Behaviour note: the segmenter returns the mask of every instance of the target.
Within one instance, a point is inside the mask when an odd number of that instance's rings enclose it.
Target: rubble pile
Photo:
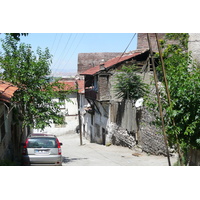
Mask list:
[[[112,139],[111,137],[112,144],[120,146],[128,147],[129,148],[133,148],[136,144],[135,136],[134,135],[130,135],[127,130],[125,130],[120,127],[118,127],[117,125],[112,127],[114,128],[113,130]]]

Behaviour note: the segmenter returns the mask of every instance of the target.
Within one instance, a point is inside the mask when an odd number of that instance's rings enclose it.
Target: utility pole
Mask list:
[[[171,106],[171,100],[170,93],[168,85],[168,82],[166,76],[166,72],[165,68],[162,54],[162,50],[158,39],[157,33],[155,33],[157,44],[159,52],[159,54],[161,62],[163,75],[164,79],[165,87],[166,92],[169,106]],[[180,145],[178,139],[178,137],[176,133],[176,137],[178,152],[179,156],[180,164],[183,165],[182,154],[181,156]],[[175,126],[175,122],[173,118],[172,120],[173,126]]]
[[[164,138],[164,140],[166,148],[167,155],[168,161],[169,166],[171,166],[170,158],[169,154],[168,145],[165,129],[164,119],[163,114],[161,101],[158,87],[158,80],[156,72],[155,64],[154,61],[152,48],[150,38],[148,33],[147,32],[147,37],[149,46],[151,59],[152,63],[154,78],[155,85],[157,97],[159,109],[160,116],[162,124],[162,130]]]
[[[77,97],[78,111],[79,126],[80,143],[81,146],[82,144],[82,125],[81,121],[80,106],[80,97],[78,85],[78,81],[76,79],[76,85],[77,93]]]

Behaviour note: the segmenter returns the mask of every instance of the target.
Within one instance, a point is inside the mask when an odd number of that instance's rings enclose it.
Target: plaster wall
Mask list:
[[[3,133],[0,134],[0,159],[4,159],[11,158],[11,119],[12,115],[11,112],[8,116],[8,113],[6,109],[2,104],[0,109],[1,121],[1,128],[0,132],[2,129],[2,127],[4,127],[5,133],[4,137],[2,139],[2,135]]]
[[[189,36],[188,47],[189,51],[192,51],[192,54],[193,60],[197,62],[198,63],[200,63],[200,47],[199,49],[200,45],[200,33],[190,33]]]
[[[91,141],[97,143],[102,144],[105,142],[107,142],[107,140],[104,141],[103,137],[105,136],[106,137],[107,132],[106,134],[108,119],[108,114],[107,116],[108,110],[106,110],[105,106],[103,107],[101,103],[97,102],[95,102],[100,112],[100,114],[96,109],[93,115],[87,112],[85,113],[84,118],[83,124],[85,128],[84,133],[85,131],[85,137]]]

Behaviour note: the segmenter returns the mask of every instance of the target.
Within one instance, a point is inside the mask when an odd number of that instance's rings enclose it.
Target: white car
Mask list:
[[[53,135],[43,134],[31,134],[26,140],[26,141],[23,145],[22,157],[23,165],[48,165],[61,166],[62,164],[62,156],[61,147],[62,143],[60,143],[57,137]]]

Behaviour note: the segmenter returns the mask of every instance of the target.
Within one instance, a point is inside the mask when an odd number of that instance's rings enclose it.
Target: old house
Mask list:
[[[138,35],[138,49],[124,54],[120,53],[109,59],[105,60],[103,54],[81,54],[78,60],[78,70],[80,75],[84,76],[85,86],[85,93],[82,102],[82,127],[84,136],[92,142],[103,144],[114,143],[112,144],[127,146],[131,148],[139,142],[139,143],[144,151],[155,154],[167,154],[162,134],[157,134],[156,128],[149,123],[153,120],[146,109],[141,110],[135,107],[135,102],[129,101],[124,101],[116,97],[114,86],[115,84],[115,76],[118,72],[116,71],[124,65],[136,65],[141,71],[137,74],[141,76],[144,82],[150,83],[152,75],[152,67],[148,48],[147,35],[142,33]],[[153,46],[153,50],[157,52],[157,48],[154,34],[150,34]],[[92,65],[92,56],[97,64],[98,65]],[[162,38],[165,34],[158,34],[158,38]],[[81,59],[89,57],[90,58],[87,63],[87,59],[81,60]],[[143,125],[139,126],[139,119]],[[96,57],[96,55],[101,55],[101,57]]]
[[[12,84],[8,82],[2,81],[0,81],[0,160],[8,160],[13,161],[20,162],[21,154],[21,146],[20,144],[22,141],[26,136],[26,131],[22,133],[20,122],[16,122],[14,119],[13,107],[10,103],[11,99],[14,94],[14,93],[18,88]]]
[[[121,68],[123,64],[124,65],[132,65],[134,64],[141,68],[141,70],[145,70],[150,67],[149,62],[149,50],[136,50],[120,56],[118,56],[113,58],[107,61],[89,69],[81,73],[85,78],[85,99],[87,99],[88,104],[84,106],[85,113],[83,125],[84,126],[83,131],[88,139],[89,138],[91,142],[94,142],[102,144],[110,143],[112,138],[113,134],[119,127],[126,131],[127,130],[130,132],[136,132],[137,126],[133,116],[134,116],[134,113],[129,113],[127,112],[133,109],[122,109],[123,105],[122,100],[116,97],[114,88],[115,82],[115,74],[118,74],[117,70]],[[127,102],[126,106],[130,106],[132,107],[132,103],[128,104]],[[122,110],[127,113],[122,116]],[[144,80],[149,81],[148,75]],[[114,127],[117,125],[117,128]]]
[[[81,95],[83,92],[83,80],[76,80],[76,78],[63,78],[58,82],[64,83],[64,91],[70,90],[71,89],[76,90],[78,86],[78,92],[73,92],[70,94],[66,94],[66,99],[62,102],[58,99],[54,99],[54,101],[60,102],[64,104],[61,105],[60,108],[62,113],[65,119],[65,124],[61,124],[59,125],[52,123],[50,127],[45,127],[45,129],[43,130],[34,129],[33,132],[36,133],[40,132],[44,132],[49,134],[60,135],[72,132],[73,133],[75,132],[77,127],[79,123],[78,118],[78,111],[77,94]]]

